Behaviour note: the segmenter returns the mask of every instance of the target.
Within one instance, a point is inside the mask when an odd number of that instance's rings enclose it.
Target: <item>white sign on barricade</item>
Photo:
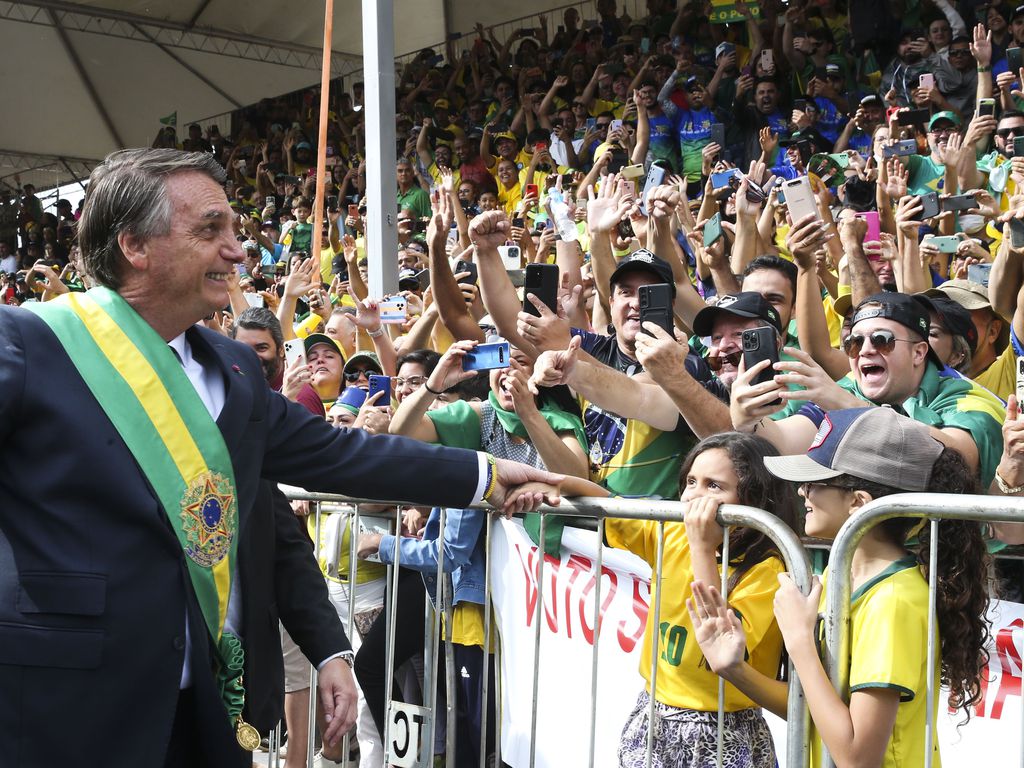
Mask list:
[[[589,749],[593,621],[595,534],[566,527],[561,558],[547,557],[544,566],[540,678],[538,696],[536,767],[545,768],[585,765]],[[513,768],[529,766],[535,614],[538,596],[537,563],[539,552],[517,519],[494,524],[491,551],[492,596],[501,640],[502,666],[502,759]],[[606,547],[603,556],[595,766],[615,768],[621,730],[643,686],[638,662],[649,605],[650,566],[631,553]],[[990,605],[993,638],[985,697],[966,726],[955,728],[963,717],[940,716],[938,735],[944,768],[974,768],[980,755],[1003,758],[1020,754],[1021,687],[1024,640],[1024,605],[995,601]],[[766,718],[774,736],[780,765],[785,761],[785,722],[766,713]]]
[[[430,714],[429,709],[396,701],[391,701],[389,712],[388,748],[386,759],[388,764],[402,768],[429,768],[432,762],[432,751],[429,741],[430,735],[427,730]]]

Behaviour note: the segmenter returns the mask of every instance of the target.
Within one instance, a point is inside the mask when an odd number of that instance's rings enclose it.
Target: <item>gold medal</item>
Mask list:
[[[236,739],[239,744],[244,750],[252,752],[259,748],[261,741],[261,736],[255,727],[247,723],[239,715],[236,725]]]

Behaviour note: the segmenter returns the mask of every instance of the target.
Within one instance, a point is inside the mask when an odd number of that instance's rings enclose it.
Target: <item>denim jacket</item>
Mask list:
[[[478,510],[449,508],[446,513],[444,538],[443,571],[452,574],[453,606],[464,601],[484,605],[485,591],[485,528],[487,512]],[[421,539],[383,535],[379,547],[379,556],[382,563],[394,564],[396,540],[400,549],[400,566],[420,571],[428,594],[435,603],[439,546],[440,508],[432,508]]]

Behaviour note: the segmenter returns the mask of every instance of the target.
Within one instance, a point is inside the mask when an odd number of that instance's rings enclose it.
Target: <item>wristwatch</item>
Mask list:
[[[1024,492],[1024,484],[1016,486],[1009,486],[1006,482],[1000,475],[997,468],[995,475],[995,479],[998,487],[1001,492],[1006,495],[1016,495]]]
[[[342,659],[351,669],[354,667],[354,658],[355,652],[351,650],[347,650],[349,651],[344,651],[338,654],[338,658]]]

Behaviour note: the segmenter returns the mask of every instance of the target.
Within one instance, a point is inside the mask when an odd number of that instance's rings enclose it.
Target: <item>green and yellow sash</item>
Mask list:
[[[219,682],[231,722],[240,722],[243,693],[241,686],[242,650],[238,638],[224,630],[237,549],[238,507],[232,461],[222,435],[168,344],[114,291],[99,286],[84,293],[68,293],[51,302],[24,304],[51,328],[88,387],[128,447],[157,496],[184,551],[189,575],[219,660]]]

